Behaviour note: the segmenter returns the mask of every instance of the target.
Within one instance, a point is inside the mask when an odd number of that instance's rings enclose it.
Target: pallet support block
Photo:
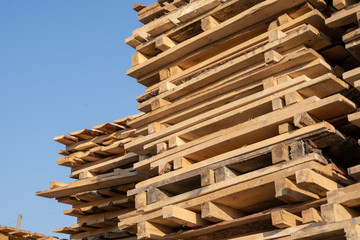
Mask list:
[[[193,228],[201,226],[205,226],[209,224],[206,220],[202,219],[201,215],[192,211],[179,207],[175,205],[169,205],[171,206],[166,206],[162,208],[163,215],[163,219],[176,223],[182,226],[185,226]]]
[[[224,221],[231,220],[245,216],[245,214],[241,212],[236,209],[216,203],[210,202],[203,202],[201,206],[201,217],[211,222],[219,222]]]

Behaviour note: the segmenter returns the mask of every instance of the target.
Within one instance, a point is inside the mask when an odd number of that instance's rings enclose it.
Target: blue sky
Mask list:
[[[137,14],[131,7],[136,1],[148,5],[156,1],[108,0],[0,0],[0,119],[1,129],[0,182],[1,186],[0,201],[0,226],[16,226],[17,216],[20,212],[23,216],[22,229],[65,238],[69,236],[52,233],[52,229],[75,224],[75,218],[62,215],[63,210],[68,209],[70,205],[61,204],[54,200],[34,196],[36,191],[48,189],[50,181],[69,182],[70,169],[56,165],[56,159],[61,156],[56,152],[64,147],[53,141],[53,137],[96,125],[137,113],[135,98],[145,91],[144,87],[136,83],[136,80],[126,76],[125,71],[131,67],[130,57],[135,51],[124,43],[124,39],[129,36],[133,30],[142,25],[137,20]]]

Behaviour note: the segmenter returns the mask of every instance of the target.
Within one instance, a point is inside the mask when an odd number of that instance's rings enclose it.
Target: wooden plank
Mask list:
[[[295,215],[286,211],[287,210],[279,210],[271,213],[271,217],[273,226],[277,227],[282,229],[290,227],[294,227],[302,224],[302,218]]]
[[[357,20],[356,13],[360,11],[360,3],[353,5],[341,10],[331,15],[331,17],[330,17],[325,20],[325,24],[330,27],[333,28],[334,28],[346,25],[352,23],[357,23]]]
[[[127,164],[135,162],[139,160],[138,154],[130,153],[125,155],[121,156],[106,158],[104,160],[91,163],[85,164],[79,167],[72,168],[70,176],[72,178],[77,178],[79,174],[85,171],[88,171],[96,173],[102,173],[110,170],[113,169],[127,165]]]
[[[339,222],[345,220],[350,219],[354,217],[359,216],[360,212],[356,210],[351,209],[347,207],[342,206],[341,204],[333,203],[328,203],[330,204],[325,204],[321,206],[321,216],[324,222],[328,223]]]
[[[306,227],[293,233],[291,233],[291,239],[296,240],[308,240],[316,238],[319,239],[324,239],[337,237],[342,238],[344,237],[344,228],[347,227],[352,224],[358,224],[360,221],[360,217],[358,217],[351,220],[347,220],[328,224],[315,224],[310,226],[312,227]]]
[[[56,138],[55,136],[54,141],[56,141],[62,144],[67,145],[73,144],[77,142],[78,140],[78,138],[71,136],[62,135],[57,137]]]
[[[349,168],[348,169],[348,174],[359,182],[360,182],[360,165],[356,165],[356,166]]]
[[[187,226],[192,228],[200,226],[204,226],[208,225],[208,222],[202,218],[200,214],[193,212],[175,205],[170,205],[162,208],[163,215],[163,219],[165,219],[176,223],[182,226]]]
[[[205,45],[223,38],[228,35],[237,31],[240,31],[253,24],[258,22],[259,19],[266,19],[280,12],[305,2],[302,0],[290,1],[292,2],[286,1],[268,0],[259,4],[258,4],[230,19],[222,23],[210,30],[196,36],[187,41],[179,44],[165,54],[161,54],[147,61],[142,64],[127,71],[127,74],[133,77],[138,78],[161,67],[159,64],[169,63],[172,62],[188,53],[189,53]],[[208,42],[210,38],[212,42]]]
[[[202,218],[212,222],[218,222],[231,220],[245,216],[245,214],[240,211],[237,210],[223,205],[211,202],[205,202],[201,204],[201,216]]]
[[[144,221],[137,224],[137,239],[141,240],[142,239],[162,239],[163,236],[173,231],[172,229],[165,226],[154,223],[146,222],[148,221]]]
[[[304,210],[301,212],[303,223],[306,224],[318,222],[321,222],[322,220],[320,213],[314,208],[311,208]]]
[[[275,185],[276,197],[277,198],[285,202],[299,202],[306,201],[312,199],[319,199],[319,196],[315,194],[300,188],[293,182],[290,180],[286,178],[282,178],[275,181]]]
[[[326,196],[326,192],[333,190],[335,190],[342,186],[335,182],[315,172],[308,169],[304,169],[297,172],[296,173],[296,183],[306,189],[321,196]]]
[[[203,14],[203,13],[212,9],[221,4],[221,1],[219,0],[199,0],[194,2],[193,2],[190,4],[185,8],[182,11],[178,18],[181,22],[186,22],[193,18],[197,17],[199,15]]]
[[[359,207],[360,205],[360,183],[356,183],[356,184],[348,186],[347,187],[336,190],[330,191],[327,193],[328,203],[338,203],[348,207]]]
[[[349,6],[358,2],[357,0],[333,0],[333,6],[338,10],[344,9],[345,8]]]
[[[106,174],[73,182],[61,187],[56,188],[42,191],[36,193],[36,195],[49,198],[60,197],[86,191],[98,189],[124,184],[135,182],[144,179],[144,177],[140,175],[136,172],[127,172],[126,174],[122,173],[119,175],[115,173]]]

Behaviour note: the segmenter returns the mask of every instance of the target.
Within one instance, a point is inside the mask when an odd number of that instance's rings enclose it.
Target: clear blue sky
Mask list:
[[[52,229],[75,224],[76,218],[62,215],[62,210],[69,209],[70,205],[61,204],[54,200],[34,196],[36,191],[48,189],[50,181],[55,180],[63,182],[71,181],[68,177],[70,169],[56,165],[56,159],[61,156],[56,152],[64,146],[53,141],[53,137],[96,125],[137,113],[135,98],[144,92],[145,88],[135,82],[136,80],[126,76],[125,72],[131,65],[130,57],[135,51],[123,43],[124,39],[131,35],[131,31],[140,26],[136,12],[132,10],[132,6],[136,1],[148,5],[156,0],[133,1],[128,0],[0,0],[0,118],[1,128],[0,183],[1,187],[0,200],[0,225],[15,227],[18,213],[23,215],[22,229],[65,238],[69,236],[52,233]]]

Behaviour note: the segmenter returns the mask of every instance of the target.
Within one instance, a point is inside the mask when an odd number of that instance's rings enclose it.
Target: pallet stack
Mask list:
[[[134,163],[139,161],[139,155],[129,152],[124,149],[124,144],[132,141],[137,138],[135,129],[129,128],[125,122],[133,117],[126,118],[117,120],[112,123],[106,123],[95,126],[91,129],[84,129],[79,131],[73,132],[68,136],[64,135],[54,138],[54,140],[65,145],[65,149],[58,152],[64,156],[57,159],[58,165],[65,166],[71,168],[70,178],[76,179],[75,181],[67,184],[54,181],[50,183],[50,189],[36,193],[37,195],[50,198],[56,198],[58,202],[71,205],[70,209],[64,211],[64,214],[77,217],[77,224],[67,227],[58,228],[53,231],[60,233],[71,234],[71,239],[79,239],[92,237],[92,239],[103,238],[115,238],[134,239],[134,235],[125,231],[118,232],[118,218],[133,216],[137,214],[134,207],[134,203],[133,199],[126,196],[127,191],[134,188],[135,184],[141,180],[145,179],[145,177],[132,169]]]
[[[126,73],[148,88],[145,93],[137,98],[142,113],[126,121],[136,137],[125,143],[122,148],[138,157],[131,167],[142,179],[127,190],[127,199],[132,199],[136,210],[118,216],[117,228],[111,225],[111,232],[134,234],[136,239],[333,239],[360,239],[360,182],[360,149],[358,141],[360,137],[360,91],[360,63],[358,47],[360,3],[354,0],[306,0],[160,0],[148,6],[136,3],[134,7],[144,25],[138,29],[125,41],[137,51],[131,58],[133,67]],[[94,225],[98,230],[86,229],[84,233],[72,233],[71,239],[92,239],[98,236],[108,238],[105,226]],[[39,192],[39,196],[56,197],[56,189]],[[84,228],[92,221],[80,222]]]
[[[58,238],[51,236],[46,236],[43,234],[37,233],[33,233],[29,231],[25,230],[18,229],[11,227],[5,226],[1,226],[0,224],[0,239],[3,240],[58,240]]]

